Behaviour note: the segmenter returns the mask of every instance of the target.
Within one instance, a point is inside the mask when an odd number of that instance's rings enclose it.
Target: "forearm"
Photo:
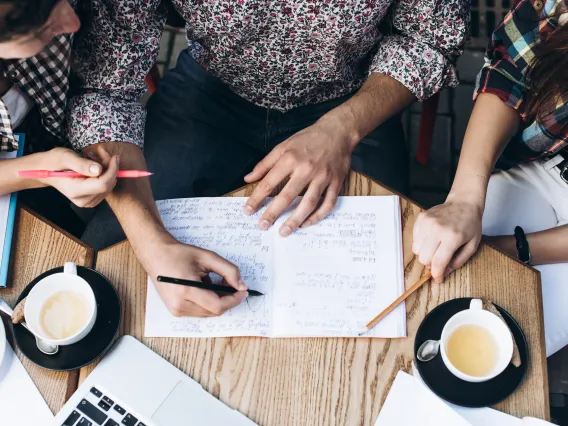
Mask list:
[[[527,239],[531,255],[531,265],[538,265],[560,263],[564,263],[568,262],[568,225],[557,227],[538,232],[525,234]],[[516,241],[513,235],[508,236],[486,237],[486,241],[512,256],[517,256]]]
[[[491,94],[480,94],[477,100],[469,121],[463,144],[456,175],[448,199],[466,197],[483,207],[489,178],[497,160],[508,142],[517,131],[520,121],[520,117],[517,111],[507,105],[496,96]]]
[[[40,153],[12,159],[0,160],[0,195],[6,194],[22,190],[42,187],[47,186],[36,179],[26,179],[18,177],[18,171],[23,170],[36,170],[49,169],[46,162],[46,157],[47,153]]]
[[[150,250],[140,250],[145,246],[150,246],[156,242],[172,239],[171,235],[166,231],[160,218],[152,193],[149,178],[138,178],[136,179],[119,179],[112,193],[107,196],[106,200],[117,217],[138,258],[143,264],[148,260],[144,257]],[[146,170],[146,163],[141,149],[133,144],[118,142],[110,142],[104,144],[105,149],[112,155],[120,155],[120,169],[127,169]],[[86,153],[91,152],[96,154],[96,145],[92,145],[84,149]]]
[[[323,116],[320,121],[339,127],[339,131],[345,134],[353,148],[368,134],[385,121],[411,104],[415,99],[411,92],[396,80],[386,75],[378,73],[373,73],[358,92],[347,101]]]

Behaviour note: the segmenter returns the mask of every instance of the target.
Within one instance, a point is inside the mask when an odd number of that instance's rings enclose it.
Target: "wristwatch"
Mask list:
[[[516,241],[516,246],[518,254],[518,259],[525,264],[529,265],[531,261],[531,256],[528,242],[524,231],[522,227],[516,225],[514,232],[515,237]]]

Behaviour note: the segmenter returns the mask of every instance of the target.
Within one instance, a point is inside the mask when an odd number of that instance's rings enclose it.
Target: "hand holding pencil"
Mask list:
[[[80,207],[93,207],[100,203],[113,189],[118,179],[120,158],[116,155],[112,157],[100,144],[97,148],[97,160],[83,157],[70,149],[62,148],[56,148],[49,151],[22,157],[21,162],[21,168],[17,173],[16,180],[21,181],[21,189],[52,186],[64,195],[75,204]],[[52,178],[52,176],[63,177],[78,176],[73,179]],[[21,170],[23,169],[41,169],[39,170]]]
[[[91,177],[75,171],[60,171],[38,170],[23,170],[18,172],[18,176],[22,178],[54,178],[58,177],[63,178],[86,178]],[[116,176],[118,178],[134,178],[147,177],[153,174],[147,171],[137,170],[119,170]]]

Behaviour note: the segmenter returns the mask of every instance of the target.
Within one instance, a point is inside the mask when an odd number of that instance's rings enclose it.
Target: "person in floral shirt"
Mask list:
[[[99,211],[87,230],[83,239],[99,249],[122,238],[120,232],[115,232],[116,216],[149,276],[167,275],[200,281],[213,271],[240,292],[222,297],[211,292],[157,283],[157,290],[174,315],[217,316],[246,298],[246,286],[237,267],[214,253],[177,242],[163,227],[154,200],[159,199],[222,194],[246,183],[260,182],[243,207],[244,214],[254,214],[277,185],[288,182],[259,218],[259,228],[267,230],[296,197],[305,191],[305,196],[279,230],[286,237],[299,227],[311,226],[331,212],[350,166],[400,191],[406,190],[406,155],[399,113],[415,100],[421,101],[459,82],[455,65],[469,33],[469,0],[219,0],[172,0],[173,6],[186,21],[188,49],[180,55],[176,68],[167,73],[145,109],[138,101],[145,90],[144,78],[155,61],[166,15],[162,0],[93,0],[93,20],[90,30],[75,43],[83,86],[71,101],[68,113],[68,137],[75,147],[96,156],[95,145],[102,143],[112,155],[120,155],[122,169],[148,169],[156,174],[152,179],[122,180],[107,198],[108,206]]]

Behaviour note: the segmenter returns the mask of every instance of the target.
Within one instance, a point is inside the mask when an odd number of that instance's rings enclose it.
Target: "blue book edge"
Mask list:
[[[12,242],[17,206],[17,192],[11,193],[11,195],[6,227],[2,257],[0,268],[0,288],[7,286],[7,282],[10,262],[10,257]],[[25,134],[17,134],[19,149],[18,147],[17,157],[21,157],[23,154],[25,139]]]

